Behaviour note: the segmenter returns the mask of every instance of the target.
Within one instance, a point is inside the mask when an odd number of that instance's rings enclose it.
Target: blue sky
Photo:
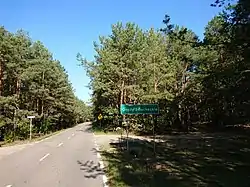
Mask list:
[[[69,78],[73,85],[76,95],[82,100],[87,101],[90,97],[91,92],[87,87],[89,80],[83,68],[77,65],[76,54],[79,52],[89,60],[93,60],[94,51],[93,48],[93,41],[97,41],[99,35],[109,35],[111,30],[111,25],[119,21],[126,22],[130,21],[134,22],[144,29],[148,29],[152,27],[157,28],[161,28],[164,15],[167,14],[171,16],[172,23],[188,27],[194,31],[198,36],[202,37],[206,23],[217,14],[219,10],[209,6],[214,0],[131,0],[52,0],[8,0],[1,2],[0,13],[0,25],[3,25],[8,31],[14,32],[21,28],[29,32],[32,39],[42,41],[45,45],[53,54],[55,59],[60,60],[62,64],[66,69],[69,75]]]

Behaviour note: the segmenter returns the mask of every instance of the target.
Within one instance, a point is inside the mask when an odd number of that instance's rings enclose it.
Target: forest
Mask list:
[[[94,120],[100,113],[104,117],[100,124],[97,119],[95,125],[105,129],[114,129],[114,127],[121,126],[124,119],[132,119],[131,130],[142,133],[150,133],[152,130],[151,117],[142,115],[120,116],[120,104],[141,104],[158,103],[161,112],[157,117],[156,131],[158,134],[173,130],[184,131],[194,131],[198,129],[219,130],[231,126],[248,124],[250,117],[250,83],[250,2],[246,0],[241,0],[234,4],[229,1],[217,1],[211,6],[224,6],[223,11],[209,21],[204,29],[204,38],[200,39],[191,29],[172,23],[169,15],[165,16],[163,22],[165,26],[161,28],[144,30],[134,23],[117,23],[112,25],[111,35],[99,37],[99,41],[94,43],[96,54],[94,61],[89,61],[80,54],[76,56],[85,68],[90,80],[89,87],[93,90],[92,99]]]
[[[15,140],[23,140],[29,138],[29,121],[28,116],[36,116],[33,120],[33,127],[32,131],[35,136],[40,136],[66,128],[71,127],[78,123],[90,120],[90,109],[86,104],[75,96],[73,88],[68,78],[67,72],[58,60],[53,59],[52,53],[39,41],[32,41],[27,32],[20,30],[15,33],[8,32],[4,27],[0,27],[0,141],[11,142]]]

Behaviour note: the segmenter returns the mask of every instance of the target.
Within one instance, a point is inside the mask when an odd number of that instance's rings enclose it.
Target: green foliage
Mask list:
[[[100,41],[95,44],[96,55],[94,61],[90,62],[78,55],[78,59],[86,69],[91,81],[89,86],[93,91],[92,99],[93,103],[93,113],[95,120],[100,112],[104,116],[102,128],[111,128],[122,125],[119,109],[121,103],[158,103],[161,111],[157,121],[156,130],[160,133],[170,130],[176,129],[188,131],[203,126],[200,124],[207,124],[213,129],[235,124],[249,122],[250,100],[249,95],[250,43],[250,6],[248,0],[240,0],[235,5],[225,4],[226,0],[216,1],[215,5],[223,6],[224,10],[210,21],[206,27],[204,40],[200,41],[194,32],[186,28],[171,24],[170,18],[167,14],[162,22],[167,26],[159,31],[152,29],[144,31],[133,23],[119,23],[112,25],[112,35],[100,37]],[[137,126],[142,126],[143,128],[132,127],[146,133],[152,125],[144,116],[133,116]]]
[[[43,134],[69,127],[78,123],[86,121],[89,117],[89,109],[84,102],[75,97],[71,84],[68,79],[68,76],[65,70],[62,66],[59,61],[53,59],[52,55],[44,45],[39,41],[33,42],[27,33],[21,30],[15,33],[11,33],[5,30],[4,27],[0,27],[0,134],[4,137],[6,141],[12,141],[16,139],[23,139],[28,138],[29,128],[29,121],[27,118],[28,115],[35,115],[36,117],[33,121],[34,126],[33,131],[34,134]]]

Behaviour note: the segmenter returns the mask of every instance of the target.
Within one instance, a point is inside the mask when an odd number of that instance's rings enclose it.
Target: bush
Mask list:
[[[30,131],[29,126],[29,124],[23,121],[20,121],[18,125],[15,133],[16,137],[15,138],[22,140],[27,139],[29,135],[30,132],[28,131]]]
[[[5,133],[4,137],[4,141],[8,143],[13,142],[15,138],[14,139],[15,136],[13,131],[9,131]]]

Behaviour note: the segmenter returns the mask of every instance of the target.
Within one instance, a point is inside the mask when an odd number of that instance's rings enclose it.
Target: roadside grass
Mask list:
[[[67,129],[64,129],[54,132],[39,136],[34,134],[34,138],[33,136],[31,141],[28,139],[22,140],[18,140],[11,142],[0,142],[0,147],[5,147],[17,145],[26,144],[32,142],[34,142],[42,140],[46,138],[57,134]]]
[[[156,142],[156,156],[154,154],[152,141],[132,138],[129,139],[129,151],[125,151],[126,142],[114,143],[110,145],[110,149],[101,151],[106,166],[106,170],[109,180],[109,186],[114,187],[125,187],[129,186],[134,187],[217,187],[245,187],[250,186],[250,136],[219,134],[209,134],[209,136],[198,136],[200,137],[185,136],[161,139],[161,141]]]
[[[93,132],[96,135],[119,135],[119,136],[121,135],[121,131],[116,131],[116,129],[114,128],[100,128],[100,126],[95,125],[91,125],[88,130]],[[126,131],[124,130],[122,130],[122,136],[126,136]],[[129,135],[135,135],[137,134],[133,132],[129,132]]]
[[[101,126],[93,125],[92,125],[89,130],[90,130],[96,134],[97,135],[119,135],[119,133],[113,129],[112,130],[110,129],[104,129],[99,127]]]
[[[118,135],[120,134],[115,131],[105,131],[107,132],[103,131],[94,131],[94,134],[99,135]]]

